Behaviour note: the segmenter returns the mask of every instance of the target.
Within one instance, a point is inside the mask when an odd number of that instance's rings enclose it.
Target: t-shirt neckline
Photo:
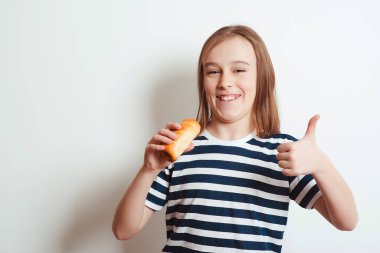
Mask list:
[[[223,140],[218,138],[214,136],[209,132],[205,129],[204,130],[202,134],[205,137],[209,140],[214,141],[220,143],[229,144],[240,143],[244,143],[250,140],[256,136],[256,132],[255,130],[249,134],[245,136],[238,139],[232,140]]]

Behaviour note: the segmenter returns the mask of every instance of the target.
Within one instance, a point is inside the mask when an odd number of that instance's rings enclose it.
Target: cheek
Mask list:
[[[206,95],[207,96],[212,96],[214,94],[215,88],[212,83],[205,80],[204,83],[204,87]]]
[[[249,79],[251,81],[247,82],[247,83],[251,84],[249,85],[251,90],[255,93],[254,94],[256,93],[257,83],[257,77],[256,72],[254,72]]]
[[[256,71],[255,71],[252,70],[245,73],[237,78],[236,83],[238,83],[239,88],[243,90],[245,92],[249,93],[256,90],[256,86],[257,78]]]
[[[252,80],[247,80],[247,81],[242,83],[240,87],[244,91],[245,95],[252,97],[252,96],[254,97],[256,93],[256,82],[252,82]]]

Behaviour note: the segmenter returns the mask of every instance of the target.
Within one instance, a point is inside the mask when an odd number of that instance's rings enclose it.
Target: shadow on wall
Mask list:
[[[151,120],[152,131],[152,136],[162,128],[169,122],[179,122],[186,118],[196,118],[198,103],[195,66],[180,66],[177,61],[159,67],[170,70],[170,72],[161,74],[157,79],[158,80],[154,85],[150,96],[146,101],[151,101],[151,118],[145,120]],[[166,207],[153,216],[146,226],[136,237],[125,243],[125,252],[132,253],[157,253],[161,251],[166,241],[165,216]]]
[[[91,252],[94,244],[99,245],[103,244],[102,247],[106,247],[107,241],[111,240],[112,234],[111,226],[113,211],[109,208],[113,207],[116,200],[116,196],[120,196],[121,187],[116,187],[119,183],[120,179],[127,175],[120,175],[119,178],[113,178],[116,180],[105,180],[105,178],[90,178],[85,182],[82,183],[80,193],[76,195],[76,199],[71,204],[71,213],[67,215],[69,219],[65,228],[60,247],[62,253]],[[93,170],[97,170],[97,168],[93,168]]]
[[[120,175],[110,175],[110,178],[101,178],[88,182],[89,186],[87,191],[82,191],[74,205],[71,217],[64,231],[64,236],[61,243],[61,253],[71,253],[92,251],[101,252],[130,253],[155,253],[161,252],[166,240],[165,217],[165,209],[155,214],[140,233],[128,241],[117,241],[114,236],[111,229],[114,212],[117,204],[133,178],[140,165],[137,161],[131,161],[124,165],[123,168],[137,168],[133,170],[120,169]],[[150,117],[138,119],[144,121],[152,127],[152,135],[160,129],[165,126],[168,121],[175,121],[180,122],[182,119],[191,117],[195,119],[198,103],[195,71],[196,66],[179,66],[178,63],[172,63],[158,67],[171,70],[166,74],[161,74],[156,78],[157,82],[153,84],[152,93],[148,94],[146,100],[151,103],[150,112],[146,115]],[[89,244],[93,246],[92,250],[82,248]]]
[[[152,115],[153,120],[152,124],[155,128],[154,131],[157,131],[169,122],[180,122],[186,118],[196,118],[198,106],[197,80],[196,73],[196,65],[187,65],[179,66],[177,61],[162,67],[165,69],[169,69],[170,72],[161,76],[152,90],[149,101],[151,101]]]
[[[114,212],[118,202],[133,178],[135,171],[127,170],[124,165],[119,170],[121,173],[103,177],[91,178],[82,184],[80,193],[72,203],[71,212],[67,215],[68,221],[66,225],[63,229],[63,236],[60,243],[60,253],[102,252],[127,253],[150,253],[161,252],[166,237],[164,223],[164,213],[160,212],[154,216],[142,231],[132,239],[128,241],[118,241],[114,236],[112,230],[112,224]],[[133,161],[128,165],[137,168],[137,162]]]

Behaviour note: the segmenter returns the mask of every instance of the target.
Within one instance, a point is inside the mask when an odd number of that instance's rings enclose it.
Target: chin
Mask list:
[[[218,118],[221,121],[225,123],[231,123],[236,122],[242,119],[243,118],[238,115],[233,115],[230,114],[226,115],[222,115],[224,116],[219,115]]]

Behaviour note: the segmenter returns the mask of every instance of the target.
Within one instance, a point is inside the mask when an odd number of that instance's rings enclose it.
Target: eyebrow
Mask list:
[[[238,63],[247,65],[251,65],[247,62],[245,61],[230,61],[229,64],[234,64]],[[207,62],[205,65],[205,67],[212,66],[218,66],[218,64],[214,62]]]

